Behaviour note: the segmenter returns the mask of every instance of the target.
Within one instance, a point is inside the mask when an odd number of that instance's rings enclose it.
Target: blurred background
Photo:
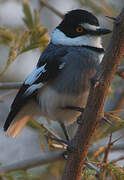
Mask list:
[[[0,161],[1,165],[5,165],[22,160],[37,156],[43,153],[55,150],[50,148],[49,144],[44,136],[43,130],[37,128],[33,120],[31,122],[24,130],[18,138],[14,139],[6,137],[2,127],[8,114],[11,103],[17,92],[17,88],[4,87],[4,83],[9,83],[22,82],[25,78],[35,67],[42,51],[49,42],[49,37],[54,29],[62,19],[63,15],[70,10],[80,8],[88,10],[95,14],[97,16],[102,27],[113,28],[113,21],[107,18],[106,16],[111,16],[116,17],[119,13],[124,5],[124,1],[122,0],[79,0],[40,0],[0,0],[0,152]],[[124,143],[123,139],[124,129],[124,116],[123,112],[124,104],[124,81],[119,75],[115,75],[106,101],[105,108],[106,115],[111,121],[113,125],[109,125],[103,124],[97,131],[89,151],[89,159],[98,163],[102,163],[105,155],[105,150],[104,146],[108,144],[111,132],[113,141],[119,138],[113,145],[109,154],[109,161],[111,165],[114,160],[112,168],[108,169],[108,178],[111,175],[109,171],[115,172],[111,171],[113,167],[119,167],[116,172],[116,176],[122,172],[124,164]],[[31,169],[25,172],[20,172],[20,179],[42,179],[46,178],[46,180],[59,180],[63,171],[65,162],[59,161],[61,162],[49,163],[44,166]],[[57,123],[51,123],[47,122],[43,119],[38,120],[38,122],[42,122],[49,128],[57,132],[62,138],[63,134]],[[18,172],[4,177],[6,179],[18,179]],[[103,44],[105,49],[111,35],[103,38]],[[95,177],[93,172],[89,173],[91,174],[87,176],[87,180]],[[70,135],[74,131],[75,127],[71,126],[70,131]],[[122,60],[121,65],[124,65],[124,60]],[[99,147],[103,147],[102,151]],[[87,168],[85,173],[88,172]]]

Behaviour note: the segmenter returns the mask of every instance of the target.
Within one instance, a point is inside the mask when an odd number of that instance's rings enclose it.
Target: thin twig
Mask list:
[[[103,152],[106,152],[107,149],[110,148],[109,146],[111,145],[111,150],[115,150],[114,148],[112,148],[113,145],[118,141],[121,139],[124,138],[124,134],[122,135],[118,138],[112,141],[111,144],[106,145],[98,148],[97,150],[94,150],[95,153],[93,155],[94,158],[96,158],[98,155],[102,154]],[[104,163],[106,160],[105,160],[106,157],[104,157]],[[121,149],[123,148],[121,147]],[[123,147],[124,148],[124,147]],[[123,149],[124,150],[124,149]]]
[[[11,83],[7,82],[4,82],[0,83],[0,89],[16,89],[20,88],[20,87],[22,84],[22,82]]]
[[[46,132],[47,135],[45,136],[52,136],[58,139],[61,139],[61,137],[56,133],[52,131],[47,127],[46,128],[45,124],[42,123],[41,126]]]
[[[103,162],[107,164],[108,162],[108,156],[111,149],[113,145],[112,138],[112,134],[110,134],[109,142],[107,147],[105,151],[105,154]]]
[[[39,156],[29,159],[18,162],[13,163],[8,165],[0,166],[0,173],[7,173],[12,171],[21,170],[27,170],[27,169],[42,165],[56,161],[61,160],[63,159],[63,155],[64,151],[57,151],[53,152],[45,153]]]
[[[121,135],[121,136],[113,141],[112,144],[114,144],[121,139],[124,138],[124,134]]]
[[[45,153],[39,156],[29,159],[20,161],[21,162],[10,163],[12,164],[0,166],[0,172],[1,174],[19,170],[25,170],[36,167],[37,166],[45,165],[45,164],[57,161],[64,160],[64,152],[66,151],[53,151],[55,152],[51,152]],[[95,165],[91,164],[93,163],[85,162],[85,165],[90,169],[92,169],[96,171],[98,175],[100,173],[99,168],[98,169]]]
[[[40,0],[40,4],[43,6],[47,7],[49,9],[55,14],[61,18],[65,17],[64,16],[63,14],[54,7],[47,2],[43,0]]]
[[[106,150],[108,146],[106,145],[101,147],[100,147],[96,150],[94,152],[93,157],[95,158]]]
[[[67,150],[67,146],[58,144],[53,143],[52,145],[51,143],[51,147],[63,150]]]
[[[96,171],[98,177],[100,174],[100,168],[99,168],[91,163],[86,161],[85,164],[89,169]]]
[[[117,163],[119,161],[124,160],[124,156],[122,156],[118,158],[111,161],[110,163]]]
[[[112,134],[110,134],[110,136],[108,146],[105,151],[105,157],[104,155],[103,163],[105,163],[105,165],[102,176],[103,180],[107,179],[106,178],[106,174],[108,161],[108,157],[111,149],[113,145],[112,140]]]
[[[0,102],[4,101],[4,100],[12,95],[15,95],[17,91],[18,90],[12,90],[14,91],[9,92],[11,91],[8,92],[8,90],[6,94],[5,92],[5,94],[0,96]]]

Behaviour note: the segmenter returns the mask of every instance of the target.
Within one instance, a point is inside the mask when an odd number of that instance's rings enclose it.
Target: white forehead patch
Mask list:
[[[59,29],[55,29],[51,37],[51,42],[56,45],[75,46],[80,46],[84,45],[91,46],[99,48],[102,48],[101,37],[89,35],[84,35],[72,38],[67,36],[61,31]]]
[[[100,26],[97,26],[86,23],[81,23],[83,24],[79,24],[86,29],[91,30],[96,30],[100,28]]]

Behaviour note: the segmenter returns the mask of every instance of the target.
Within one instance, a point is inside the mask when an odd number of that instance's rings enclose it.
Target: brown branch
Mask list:
[[[110,136],[108,145],[105,151],[104,160],[103,158],[103,163],[105,163],[103,172],[102,177],[103,180],[107,179],[106,178],[106,174],[108,161],[108,157],[111,149],[114,144],[112,141],[112,133]]]
[[[41,155],[30,159],[24,160],[6,165],[0,166],[0,172],[1,174],[19,170],[25,170],[36,167],[37,166],[45,165],[45,164],[57,161],[64,160],[64,151],[57,151],[53,152],[45,153]],[[97,166],[96,166],[92,164],[89,162],[85,162],[85,165],[90,169],[94,170],[99,176],[100,170]]]
[[[18,162],[13,163],[13,164],[2,166],[0,166],[0,173],[7,173],[12,171],[21,170],[27,170],[27,169],[42,165],[53,162],[60,160],[64,159],[63,158],[63,152],[65,151],[57,151],[53,152],[45,153],[39,156],[35,157],[31,159],[25,160]]]
[[[62,180],[81,180],[82,168],[84,164],[92,138],[95,133],[95,131],[97,127],[98,122],[101,118],[103,115],[103,111],[105,100],[106,97],[109,89],[110,84],[120,62],[120,60],[123,56],[124,52],[124,30],[123,32],[124,26],[124,8],[119,16],[118,16],[114,26],[113,33],[108,46],[100,68],[95,77],[98,83],[91,87],[89,95],[87,104],[84,112],[82,116],[82,124],[78,129],[75,136],[72,140],[71,143],[73,150],[70,154],[63,174]]]
[[[96,147],[90,149],[88,154],[90,157],[93,153],[93,158],[95,158],[99,155],[103,153],[107,147],[107,145],[101,147],[100,148]],[[121,144],[117,145],[114,145],[111,150],[111,152],[122,151],[124,151],[124,145],[119,145]]]
[[[56,137],[54,138],[62,140],[60,136],[56,133],[48,128],[45,124],[41,123],[40,125],[42,129],[43,128],[45,132],[44,134],[46,134],[46,137]]]
[[[124,135],[123,133],[120,137],[112,141],[111,140],[111,135],[110,138],[109,144],[104,146],[100,147],[97,149],[93,148],[95,149],[91,151],[90,149],[90,153],[94,153],[93,156],[95,158],[99,155],[104,152],[107,153],[105,157],[104,158],[104,162],[107,162],[107,159],[109,152],[107,151],[111,149],[112,152],[112,150],[115,151],[117,147],[117,151],[119,147],[121,149],[119,150],[124,150],[124,147],[119,145],[119,146],[114,147],[112,146],[116,144],[115,143],[122,139],[123,137],[124,139]]]
[[[117,163],[119,161],[124,160],[124,156],[122,156],[118,158],[111,161],[110,163]]]
[[[63,18],[65,16],[54,7],[47,2],[43,0],[40,0],[40,4],[43,6],[47,7],[49,9],[55,14],[61,18]]]
[[[108,156],[111,149],[113,145],[112,138],[112,133],[110,136],[108,145],[105,151],[105,154],[103,162],[107,164],[108,162]]]

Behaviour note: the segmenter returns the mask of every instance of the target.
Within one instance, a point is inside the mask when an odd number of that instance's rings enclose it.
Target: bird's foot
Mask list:
[[[101,124],[105,123],[109,125],[112,125],[112,122],[108,119],[106,117],[102,117],[100,121],[100,123],[103,123]]]
[[[83,124],[82,121],[82,113],[77,119],[77,123],[78,125],[82,125]]]
[[[54,141],[58,142],[58,143],[63,145],[66,146],[68,145],[68,141],[58,138],[54,137],[47,137],[50,139]]]
[[[63,155],[65,160],[66,159],[67,160],[70,153],[74,151],[74,149],[72,145],[72,141],[70,139],[69,141],[58,138],[52,137],[48,137],[52,140],[55,141],[65,147],[66,147],[66,152],[65,150]]]
[[[67,144],[67,149],[63,154],[65,160],[68,160],[69,156],[73,151],[74,153],[74,148],[72,144],[72,141],[68,141]]]

